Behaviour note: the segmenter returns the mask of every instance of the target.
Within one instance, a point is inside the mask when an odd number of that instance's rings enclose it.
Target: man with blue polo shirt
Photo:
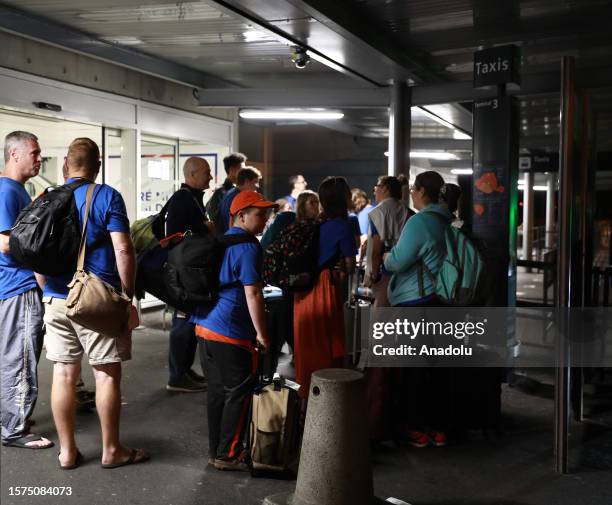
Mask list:
[[[38,175],[42,161],[41,152],[37,137],[29,132],[16,131],[6,135],[4,149],[5,170],[0,180],[0,317],[2,321],[0,328],[1,435],[3,445],[31,449],[43,449],[53,446],[52,442],[36,434],[29,432],[27,421],[34,408],[38,396],[37,366],[43,342],[42,328],[43,322],[43,313],[37,281],[33,272],[16,262],[10,255],[9,240],[11,228],[20,211],[32,202],[24,186],[27,180]]]
[[[245,471],[249,469],[247,452],[243,444],[244,432],[257,368],[256,347],[267,350],[268,344],[261,276],[262,250],[256,239],[230,246],[225,250],[220,270],[220,285],[228,287],[221,289],[217,302],[210,311],[200,308],[191,319],[196,325],[196,334],[202,339],[205,350],[208,382],[209,463],[219,470],[232,470]],[[234,198],[230,210],[233,225],[225,235],[256,235],[261,233],[265,227],[270,209],[279,207],[274,203],[264,200],[262,195],[253,191],[242,191]]]
[[[96,383],[96,405],[102,432],[102,468],[115,468],[148,460],[150,455],[141,449],[129,449],[119,442],[121,362],[131,359],[131,330],[121,335],[102,335],[78,324],[66,317],[66,299],[72,274],[63,276],[47,277],[43,293],[47,333],[46,346],[48,359],[54,362],[51,406],[60,443],[59,467],[66,470],[76,468],[83,461],[75,441],[75,386],[80,376],[82,355],[86,353],[93,370]],[[135,274],[135,255],[129,232],[129,222],[124,202],[120,194],[110,186],[103,184],[93,186],[91,206],[87,225],[85,271],[94,274],[118,290],[122,290],[131,298],[134,292]],[[86,206],[87,193],[98,175],[100,164],[100,149],[90,138],[77,138],[70,144],[65,163],[68,177],[66,184],[80,179],[85,182],[73,192],[82,227]],[[137,317],[132,319],[131,327],[136,325]]]

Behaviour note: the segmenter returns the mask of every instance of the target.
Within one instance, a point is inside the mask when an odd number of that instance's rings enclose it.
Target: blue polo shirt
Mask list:
[[[234,187],[227,192],[224,197],[220,205],[219,215],[218,219],[220,220],[220,229],[223,233],[227,232],[230,227],[230,213],[231,205],[234,199],[239,192],[239,190]]]
[[[36,287],[37,285],[33,272],[29,269],[16,262],[9,254],[0,253],[0,300],[2,300],[16,296]],[[16,181],[8,177],[0,177],[0,232],[10,232],[11,229],[20,211],[31,203],[31,199],[23,185]]]
[[[124,201],[120,193],[110,186],[104,184],[96,186],[93,195],[87,228],[86,254],[84,267],[87,272],[93,273],[119,290],[121,286],[113,247],[109,232],[129,232],[129,221]],[[48,277],[43,293],[44,296],[50,296],[66,299],[68,292],[67,284],[72,280],[74,273],[62,276]],[[81,231],[85,212],[86,195],[89,184],[84,184],[75,190],[74,195],[80,219]],[[65,183],[71,183],[77,179],[71,178]]]
[[[219,276],[221,285],[236,282],[241,284],[220,291],[218,300],[210,312],[204,307],[199,307],[190,318],[192,322],[221,335],[235,339],[248,340],[255,340],[256,332],[249,313],[244,289],[244,285],[251,285],[261,282],[262,252],[261,246],[257,243],[244,243],[231,246],[225,250]],[[225,235],[245,234],[245,231],[237,227],[231,227]]]
[[[343,258],[354,257],[357,253],[355,238],[355,227],[349,219],[336,218],[327,221],[322,224],[320,228],[319,243],[319,257],[318,261],[319,267],[325,266],[328,262],[337,260]]]

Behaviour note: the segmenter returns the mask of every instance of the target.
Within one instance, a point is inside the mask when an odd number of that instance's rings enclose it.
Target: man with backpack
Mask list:
[[[251,191],[242,191],[234,199],[230,210],[233,225],[225,236],[245,236],[243,240],[225,248],[219,275],[220,286],[217,300],[212,309],[197,310],[192,319],[196,324],[197,335],[202,339],[206,357],[208,389],[209,464],[220,470],[230,470],[245,471],[249,470],[247,452],[242,444],[257,367],[256,346],[264,350],[268,347],[268,337],[266,325],[261,273],[262,249],[255,236],[263,231],[270,209],[277,207],[275,203],[266,201],[261,194]]]
[[[169,236],[178,233],[183,233],[189,230],[193,233],[210,233],[209,223],[203,203],[203,191],[208,188],[212,179],[209,165],[205,159],[196,157],[189,157],[183,167],[185,182],[181,187],[170,199],[168,203],[165,226],[165,235]],[[205,378],[192,370],[197,347],[197,341],[194,326],[189,320],[189,315],[175,309],[172,321],[172,327],[169,338],[169,380],[165,389],[176,392],[201,392],[206,390]]]
[[[78,467],[83,459],[75,441],[75,387],[80,376],[82,355],[86,354],[93,369],[96,385],[96,404],[102,432],[102,452],[101,463],[103,468],[112,468],[144,462],[149,459],[149,454],[141,449],[131,449],[121,444],[119,438],[122,362],[131,359],[131,329],[118,334],[102,334],[77,323],[68,317],[67,301],[74,272],[67,274],[47,277],[43,293],[45,308],[44,320],[47,328],[46,350],[48,359],[54,363],[51,407],[60,442],[59,465],[61,469],[68,470]],[[97,144],[88,138],[77,138],[69,146],[65,162],[68,178],[67,185],[79,180],[83,183],[73,191],[81,230],[86,225],[84,271],[97,277],[117,291],[121,290],[129,299],[133,298],[136,266],[134,250],[129,233],[129,222],[124,202],[119,192],[105,184],[94,184],[100,168],[100,152]],[[132,305],[130,314],[134,319],[135,309]]]
[[[247,157],[241,153],[232,153],[223,159],[224,166],[227,176],[222,186],[216,189],[207,204],[205,208],[210,219],[214,224],[218,234],[225,233],[220,229],[221,224],[219,219],[220,205],[226,193],[232,189],[236,183],[237,174],[240,169],[245,167]]]
[[[38,174],[42,162],[41,151],[37,137],[29,132],[15,131],[6,135],[4,149],[5,169],[0,181],[0,316],[2,320],[0,327],[0,342],[1,414],[1,433],[3,445],[31,449],[42,449],[54,446],[51,441],[29,431],[27,420],[33,411],[38,396],[37,365],[43,342],[43,312],[37,280],[33,272],[19,263],[11,256],[9,244],[11,229],[20,211],[30,204],[30,198],[24,187],[25,182]]]

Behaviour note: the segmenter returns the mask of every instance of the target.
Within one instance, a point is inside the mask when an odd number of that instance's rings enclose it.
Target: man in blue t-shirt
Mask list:
[[[74,469],[81,463],[82,457],[76,445],[74,427],[75,387],[80,376],[82,355],[87,354],[96,382],[96,403],[102,431],[102,468],[113,468],[149,460],[149,454],[140,449],[129,449],[119,442],[119,428],[121,397],[120,387],[122,362],[131,359],[131,328],[137,325],[137,316],[132,306],[130,329],[121,335],[103,335],[74,322],[66,316],[66,299],[72,274],[63,276],[47,277],[43,293],[47,333],[46,346],[48,359],[54,362],[53,387],[51,405],[60,443],[59,464],[62,469]],[[109,185],[94,185],[86,233],[85,269],[131,298],[134,294],[135,272],[135,255],[129,232],[129,222],[124,202],[120,194]],[[81,229],[86,209],[87,194],[100,169],[100,154],[98,146],[89,138],[77,138],[69,146],[65,164],[68,184],[79,179],[87,181],[73,192],[79,214]]]
[[[208,392],[209,463],[219,470],[248,471],[248,458],[243,442],[247,411],[251,397],[257,367],[256,346],[266,351],[268,344],[261,276],[262,250],[254,236],[262,232],[268,219],[269,210],[278,206],[274,203],[264,200],[263,196],[253,191],[242,191],[234,199],[230,210],[233,226],[225,235],[243,235],[246,240],[228,247],[224,253],[219,276],[220,285],[227,287],[220,291],[218,300],[210,311],[200,307],[191,319],[196,325],[196,333],[202,339],[206,356]]]
[[[257,191],[259,188],[259,184],[261,177],[261,172],[254,167],[246,167],[241,169],[240,169],[237,175],[236,187],[229,190],[224,197],[220,205],[219,218],[220,222],[216,227],[219,233],[225,233],[230,227],[230,209],[233,201],[237,194],[242,191]]]
[[[283,198],[288,202],[291,207],[291,210],[296,211],[297,201],[298,196],[304,191],[305,191],[308,185],[303,175],[300,174],[289,177],[289,183],[291,187],[291,192]]]
[[[9,240],[11,231],[18,213],[32,202],[24,186],[27,180],[38,175],[42,161],[41,152],[37,137],[29,132],[15,131],[6,136],[4,145],[5,169],[0,181],[0,316],[2,320],[0,327],[0,350],[1,414],[1,435],[3,445],[31,449],[41,449],[53,446],[51,441],[29,431],[28,420],[35,406],[38,391],[37,366],[43,342],[43,313],[37,281],[33,272],[15,261],[10,254]]]

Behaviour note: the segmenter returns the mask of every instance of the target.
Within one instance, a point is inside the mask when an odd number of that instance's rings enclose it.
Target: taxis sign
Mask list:
[[[520,57],[518,47],[514,45],[506,45],[482,50],[474,53],[474,87],[476,88],[494,85],[512,83],[520,85],[520,78],[518,70]]]

